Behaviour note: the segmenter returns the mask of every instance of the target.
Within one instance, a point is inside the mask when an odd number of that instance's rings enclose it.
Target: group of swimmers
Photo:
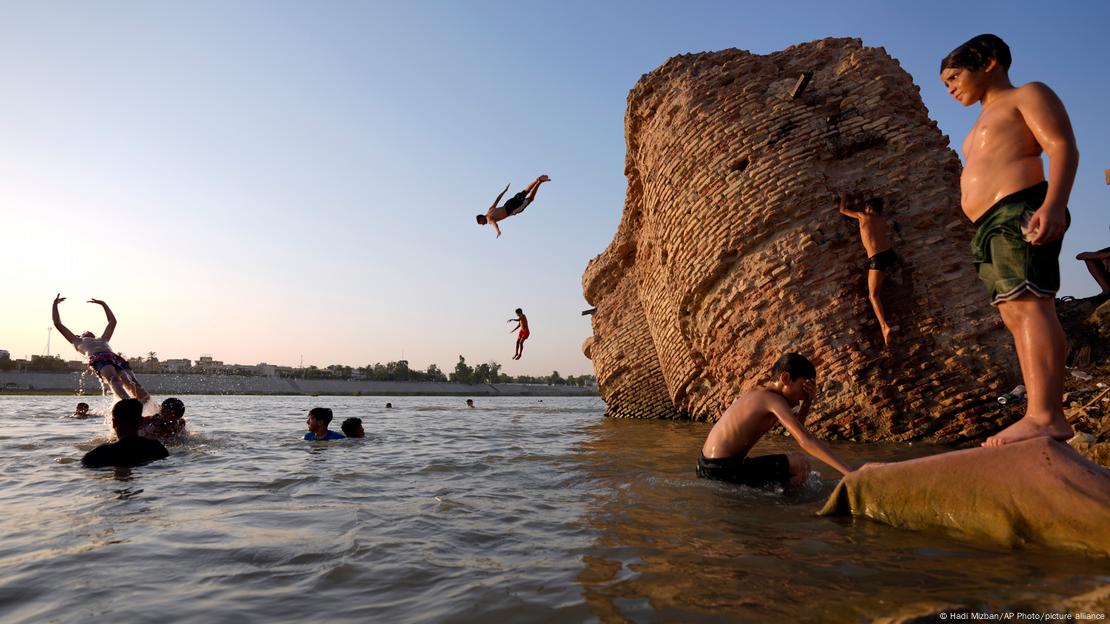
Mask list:
[[[1054,305],[1060,283],[1059,258],[1063,236],[1071,221],[1067,205],[1078,165],[1079,154],[1067,112],[1055,92],[1037,81],[1016,87],[1009,81],[1010,49],[1000,37],[984,33],[964,43],[941,60],[940,78],[951,96],[966,107],[979,103],[982,110],[962,146],[967,161],[961,173],[961,206],[967,218],[978,228],[971,242],[974,264],[991,300],[1013,338],[1027,393],[1026,411],[1022,418],[982,443],[989,448],[1039,437],[1067,440],[1073,432],[1062,411],[1066,339]],[[775,363],[771,382],[734,400],[715,424],[702,447],[697,467],[698,476],[759,486],[768,483],[799,485],[809,472],[807,457],[797,453],[748,458],[747,453],[776,422],[781,423],[803,450],[846,475],[853,470],[803,427],[815,393],[816,367],[803,356],[790,352]],[[839,211],[859,220],[861,237],[869,256],[869,293],[885,342],[889,345],[891,330],[878,297],[884,272],[896,261],[880,199],[865,200],[862,211],[850,211],[848,195],[840,194]],[[1098,280],[1103,257],[1096,253],[1083,258]],[[1049,155],[1048,181],[1044,176],[1043,152]],[[1107,292],[1110,280],[1098,282]]]
[[[185,406],[179,398],[168,398],[162,402],[159,413],[153,416],[142,417],[144,403],[131,397],[117,402],[112,407],[112,425],[118,441],[100,445],[82,457],[82,464],[89,467],[121,467],[132,466],[167,457],[169,453],[163,442],[182,440],[186,433]],[[323,407],[315,407],[309,411],[306,423],[308,431],[304,436],[304,441],[322,441],[366,437],[361,418],[353,417],[345,419],[341,425],[342,434],[328,429],[333,417],[332,409]],[[79,402],[72,417],[82,419],[90,417],[88,403]],[[472,409],[475,405],[473,399],[466,399],[465,406]],[[392,403],[385,403],[386,409],[393,409]]]
[[[1027,395],[1026,411],[1021,419],[985,441],[983,446],[998,446],[1038,437],[1065,440],[1073,435],[1062,409],[1065,338],[1054,304],[1060,281],[1059,260],[1062,238],[1071,220],[1066,207],[1078,165],[1078,149],[1066,110],[1053,91],[1040,82],[1014,87],[1007,74],[1012,60],[1009,47],[996,35],[985,34],[973,38],[949,53],[941,62],[940,78],[952,97],[965,106],[981,104],[981,113],[963,145],[966,162],[961,175],[961,208],[977,228],[972,244],[973,262],[993,304],[1013,337]],[[771,382],[734,400],[712,428],[702,448],[697,469],[699,476],[756,485],[772,482],[798,486],[810,469],[806,457],[799,453],[748,458],[748,451],[778,421],[806,452],[845,474],[853,470],[803,427],[816,391],[816,366],[800,354],[788,353],[775,363]],[[149,399],[124,361],[107,346],[116,321],[106,303],[92,298],[89,302],[103,306],[109,325],[99,339],[89,331],[77,337],[60,323],[57,305],[64,300],[59,294],[54,303],[54,323],[119,398],[131,397],[112,410],[121,437],[142,427],[141,402]],[[892,331],[879,297],[884,274],[896,261],[881,198],[864,199],[862,209],[844,192],[839,197],[839,211],[859,221],[861,238],[869,257],[869,295],[885,341],[889,345]],[[500,236],[499,222],[524,210],[548,177],[543,175],[500,207],[503,190],[486,214],[476,216],[480,225],[491,224]],[[343,436],[328,429],[333,414],[326,408],[314,408],[308,415],[306,440],[332,439]],[[519,359],[528,333],[527,319],[518,307],[515,331],[519,331],[514,359]],[[342,431],[361,432],[361,423],[348,418]],[[1047,182],[1041,156],[1050,156]]]

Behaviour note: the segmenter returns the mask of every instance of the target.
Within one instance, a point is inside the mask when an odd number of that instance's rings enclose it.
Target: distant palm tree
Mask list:
[[[157,353],[152,351],[147,353],[147,361],[149,362],[153,362],[157,361]]]

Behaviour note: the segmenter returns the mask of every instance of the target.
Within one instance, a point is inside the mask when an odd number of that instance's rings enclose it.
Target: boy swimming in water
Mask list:
[[[787,353],[775,364],[771,383],[743,394],[730,405],[712,428],[702,448],[697,467],[698,477],[727,481],[752,487],[774,483],[796,487],[802,485],[808,476],[810,467],[806,456],[800,453],[777,454],[750,458],[746,455],[764,434],[777,422],[781,423],[803,450],[846,475],[854,469],[837,457],[804,427],[815,392],[816,367],[806,358],[796,353]],[[796,417],[792,409],[801,405]]]
[[[109,307],[103,300],[91,299],[87,302],[101,305],[109,323],[100,338],[87,331],[80,336],[76,336],[61,323],[58,304],[66,300],[59,293],[53,303],[52,316],[55,327],[74,347],[79,352],[86,356],[88,366],[104,384],[110,387],[117,399],[134,398],[146,403],[151,398],[138,382],[126,361],[114,352],[108,344],[116,326],[116,319]]]
[[[352,417],[344,420],[341,425],[341,429],[344,435],[348,438],[364,438],[365,434],[361,418]]]
[[[185,410],[185,404],[178,398],[168,398],[161,403],[159,415],[144,418],[138,434],[146,438],[169,439],[185,434],[186,421],[183,417]]]
[[[84,402],[79,402],[76,406],[75,410],[71,418],[84,419],[89,416],[89,405]]]
[[[333,411],[329,408],[316,407],[310,410],[306,422],[308,432],[304,437],[304,441],[318,441],[343,439],[346,437],[338,432],[330,431],[328,427],[333,418]]]
[[[517,318],[507,320],[508,323],[517,322],[516,326],[509,331],[512,332],[519,330],[513,360],[517,360],[521,359],[522,355],[524,341],[530,336],[528,321],[521,308],[517,308],[515,311]]]
[[[997,35],[983,34],[965,42],[941,61],[940,77],[951,96],[965,106],[980,104],[982,110],[962,146],[966,162],[961,174],[961,203],[964,214],[978,227],[971,244],[978,274],[1014,341],[1027,395],[1026,412],[1020,420],[985,441],[983,446],[996,446],[1037,437],[1065,440],[1073,435],[1062,408],[1066,339],[1053,302],[1060,283],[1059,261],[1062,239],[1070,221],[1067,205],[1080,157],[1068,115],[1060,99],[1045,84],[1032,82],[1015,88],[1007,75],[1011,62],[1010,48]],[[1045,178],[1041,154],[1049,155],[1048,182]]]
[[[538,177],[523,190],[515,195],[507,201],[504,206],[499,207],[498,204],[503,196],[507,192],[509,185],[499,194],[485,215],[477,214],[476,219],[479,225],[492,224],[497,233],[495,238],[501,236],[501,231],[497,223],[509,217],[522,212],[534,200],[539,187],[543,183],[551,180],[546,174]]]
[[[142,422],[143,405],[139,400],[127,398],[119,401],[113,406],[112,413],[113,427],[118,438],[116,442],[101,445],[86,454],[81,461],[85,467],[131,466],[168,457],[168,451],[160,442],[139,436],[138,430]]]
[[[883,205],[883,198],[876,197],[864,200],[863,210],[849,209],[848,194],[841,191],[839,198],[839,212],[858,221],[861,240],[868,257],[868,284],[869,298],[880,326],[882,336],[885,344],[889,347],[891,328],[885,317],[880,294],[886,271],[893,267],[897,260],[897,256],[892,248],[889,224],[886,216],[882,213]]]

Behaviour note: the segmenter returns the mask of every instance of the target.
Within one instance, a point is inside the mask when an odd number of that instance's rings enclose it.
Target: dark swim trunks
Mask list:
[[[102,368],[108,365],[113,365],[118,371],[130,370],[128,362],[116,354],[111,352],[101,352],[89,356],[88,365],[99,375]]]
[[[1040,183],[1002,198],[976,221],[977,231],[971,242],[973,257],[980,279],[987,289],[992,305],[1011,300],[1029,292],[1039,297],[1053,298],[1060,287],[1059,257],[1063,239],[1040,245],[1033,245],[1024,240],[1021,228],[1023,214],[1035,212],[1043,204],[1048,188],[1047,182]],[[1066,212],[1066,224],[1070,227],[1070,212]]]
[[[869,262],[868,266],[869,270],[885,271],[896,264],[897,256],[892,248],[877,253],[869,258]]]
[[[511,198],[503,205],[508,217],[520,213],[530,204],[530,200],[527,197],[527,190],[518,193]]]
[[[734,457],[710,459],[700,454],[697,467],[697,475],[702,478],[726,481],[752,487],[760,487],[769,483],[787,484],[790,479],[789,460],[784,453],[750,458],[744,457]]]

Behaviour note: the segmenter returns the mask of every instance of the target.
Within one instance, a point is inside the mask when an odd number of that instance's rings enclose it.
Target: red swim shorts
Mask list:
[[[529,330],[526,328],[522,328],[518,334],[518,340],[522,341],[528,338],[530,334]]]

